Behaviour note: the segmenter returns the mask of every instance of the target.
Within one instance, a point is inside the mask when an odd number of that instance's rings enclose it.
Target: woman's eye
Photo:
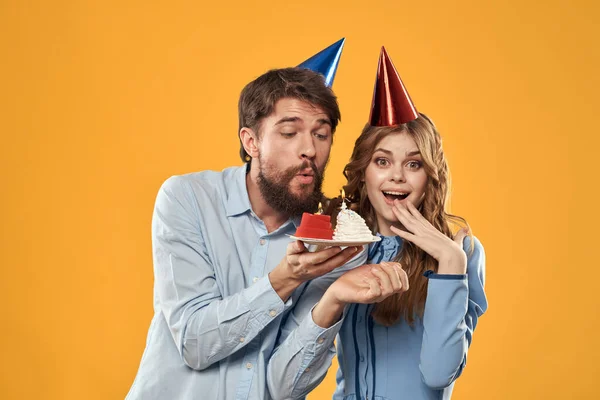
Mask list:
[[[377,158],[375,161],[376,165],[384,167],[385,166],[389,165],[389,163],[387,159],[383,158]]]

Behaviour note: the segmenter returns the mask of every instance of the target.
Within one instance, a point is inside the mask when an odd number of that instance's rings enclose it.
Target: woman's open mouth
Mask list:
[[[401,201],[407,198],[410,194],[410,192],[390,191],[382,191],[383,194],[386,200],[389,204],[393,204],[394,200],[399,200]]]

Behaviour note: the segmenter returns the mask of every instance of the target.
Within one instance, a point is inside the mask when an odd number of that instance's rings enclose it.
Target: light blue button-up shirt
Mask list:
[[[228,168],[221,172],[206,171],[168,178],[157,195],[152,225],[152,238],[155,282],[154,287],[154,315],[148,333],[147,341],[138,372],[126,399],[271,399],[267,386],[267,366],[280,334],[280,327],[290,316],[299,320],[294,336],[303,348],[310,349],[310,356],[321,361],[333,355],[333,341],[341,323],[326,330],[314,324],[310,312],[325,287],[321,280],[330,282],[330,277],[326,276],[301,285],[284,304],[272,287],[267,274],[283,259],[290,240],[287,235],[294,234],[299,220],[289,220],[275,231],[268,233],[264,224],[252,211],[246,188],[247,166]],[[336,273],[363,263],[367,257],[364,251]],[[277,351],[285,360],[294,361],[293,349],[285,348]],[[304,305],[293,316],[290,312],[302,296]],[[279,382],[270,382],[269,387],[277,387]]]

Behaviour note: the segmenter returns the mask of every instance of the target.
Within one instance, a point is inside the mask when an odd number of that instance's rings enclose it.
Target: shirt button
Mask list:
[[[263,245],[267,242],[266,241],[265,239],[260,239],[259,243],[261,244],[259,245]]]
[[[324,338],[320,338],[316,341],[320,344],[322,344],[324,342]]]
[[[246,338],[242,337],[238,340],[242,343],[246,340],[244,339]]]
[[[252,368],[252,364],[251,363],[247,363],[246,366],[247,369],[251,369]]]
[[[259,278],[257,277],[255,277],[252,279],[253,283],[256,283],[257,282]]]
[[[271,317],[275,317],[277,313],[276,312],[275,310],[271,310],[270,309],[269,314]]]
[[[363,362],[364,362],[364,356],[361,355],[360,357],[360,361]]]

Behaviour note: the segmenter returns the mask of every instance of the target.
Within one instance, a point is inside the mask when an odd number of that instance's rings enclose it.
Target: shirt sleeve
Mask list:
[[[312,310],[332,283],[345,272],[365,263],[367,258],[366,251],[362,251],[345,265],[323,276],[309,282],[290,313],[281,330],[278,345],[269,361],[267,369],[267,382],[270,393],[273,399],[292,399],[303,398],[323,380],[330,366],[335,353],[334,340],[341,327],[346,312],[339,321],[329,328],[324,328],[317,326],[312,317]]]
[[[425,384],[434,389],[443,389],[453,383],[460,375],[466,363],[467,354],[478,319],[487,309],[488,305],[484,290],[485,274],[485,255],[483,247],[478,239],[466,237],[463,246],[468,258],[467,265],[467,274],[462,275],[436,274],[429,270],[425,275],[429,278],[428,289],[423,319],[424,329],[420,359],[420,369],[422,378]],[[473,249],[471,254],[471,245]]]
[[[250,287],[223,299],[215,278],[215,272],[207,251],[200,227],[200,209],[189,184],[184,177],[171,177],[163,184],[157,196],[152,223],[152,237],[156,303],[164,315],[174,341],[185,364],[191,368],[201,370],[232,354],[244,346],[260,333],[262,329],[278,317],[291,302],[284,303],[272,287],[267,275]]]

